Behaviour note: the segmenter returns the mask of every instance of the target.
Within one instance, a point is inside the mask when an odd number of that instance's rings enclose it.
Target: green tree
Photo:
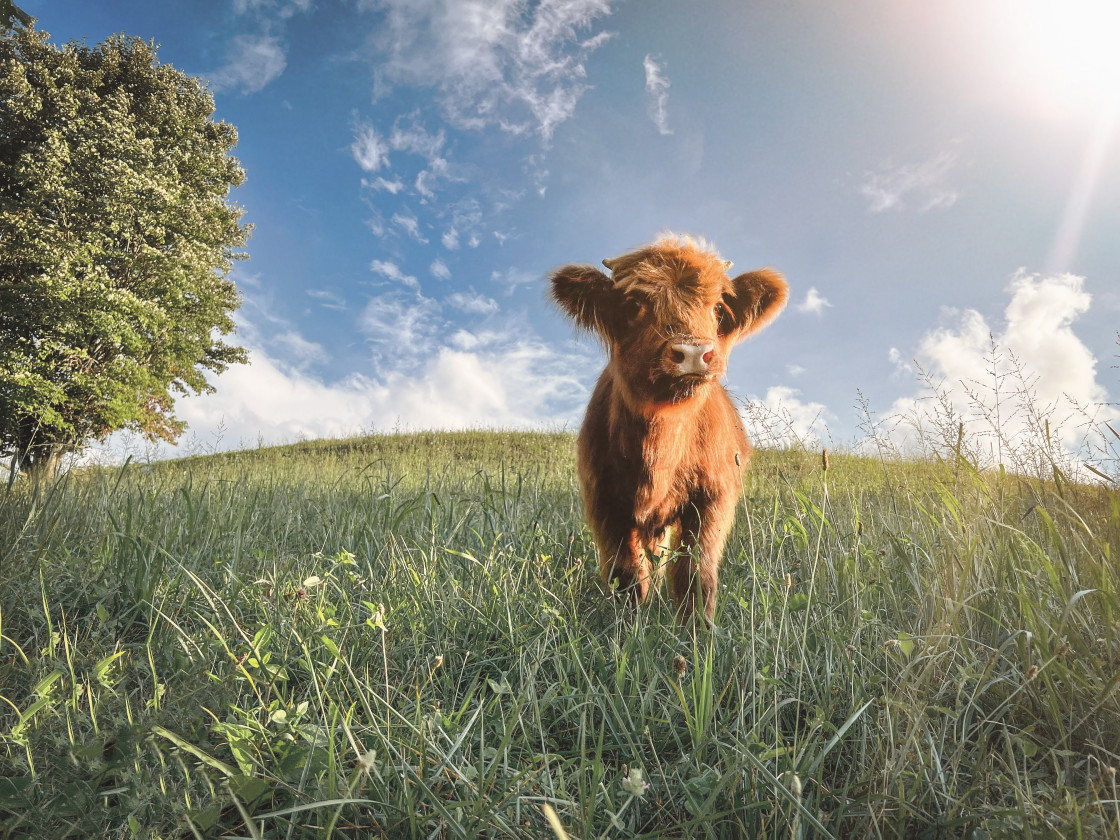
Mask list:
[[[244,349],[221,341],[236,328],[230,315],[242,301],[229,273],[251,228],[241,223],[243,210],[229,201],[230,190],[244,182],[244,171],[231,152],[238,138],[234,126],[213,120],[214,102],[203,82],[157,60],[155,44],[121,34],[93,48],[73,42],[59,48],[34,26],[16,27],[0,35],[0,453],[31,474],[54,474],[62,456],[122,428],[137,431],[150,440],[175,441],[186,425],[174,416],[174,395],[213,391],[204,374],[247,361]]]
[[[0,0],[0,27],[7,29],[12,27],[18,23],[25,27],[32,26],[35,19],[10,0]]]

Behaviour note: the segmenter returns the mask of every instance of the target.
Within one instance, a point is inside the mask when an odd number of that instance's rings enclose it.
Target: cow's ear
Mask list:
[[[782,274],[772,269],[764,268],[737,276],[732,281],[732,292],[724,297],[724,301],[732,313],[737,340],[744,338],[768,325],[786,305],[789,293],[788,286]]]
[[[621,297],[612,280],[596,267],[585,264],[571,264],[560,267],[550,274],[550,296],[567,315],[573,319],[578,326],[597,333],[604,338],[609,338]]]

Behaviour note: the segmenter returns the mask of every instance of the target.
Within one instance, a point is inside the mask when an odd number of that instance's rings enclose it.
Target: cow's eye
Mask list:
[[[623,306],[623,314],[628,324],[633,325],[644,316],[646,307],[641,302],[627,298]]]
[[[726,305],[721,302],[714,307],[714,313],[717,324],[717,329],[720,335],[724,335],[730,332],[734,325],[732,316]]]

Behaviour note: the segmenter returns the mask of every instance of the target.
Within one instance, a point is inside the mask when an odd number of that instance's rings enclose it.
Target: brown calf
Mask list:
[[[652,244],[603,263],[612,277],[589,265],[566,265],[551,273],[551,296],[578,325],[599,334],[609,349],[609,361],[594,390],[578,440],[578,463],[585,513],[599,551],[603,582],[616,584],[637,604],[646,599],[654,575],[653,557],[666,553],[670,588],[682,624],[693,616],[698,598],[707,620],[713,619],[719,566],[751,449],[736,410],[720,382],[731,346],[771,322],[787,302],[788,288],[781,274],[767,268],[728,278],[730,265],[702,242],[666,235]]]

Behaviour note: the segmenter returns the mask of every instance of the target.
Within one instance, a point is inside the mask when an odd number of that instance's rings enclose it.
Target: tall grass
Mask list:
[[[1114,837],[1120,834],[1120,642],[1116,565],[1120,542],[1120,496],[1115,489],[982,470],[964,457],[911,461],[829,453],[760,450],[745,480],[743,510],[728,545],[714,630],[681,629],[661,596],[637,614],[602,596],[575,484],[572,436],[480,432],[375,437],[72,473],[51,486],[16,486],[0,503],[0,837],[544,837],[562,831],[573,837]]]

